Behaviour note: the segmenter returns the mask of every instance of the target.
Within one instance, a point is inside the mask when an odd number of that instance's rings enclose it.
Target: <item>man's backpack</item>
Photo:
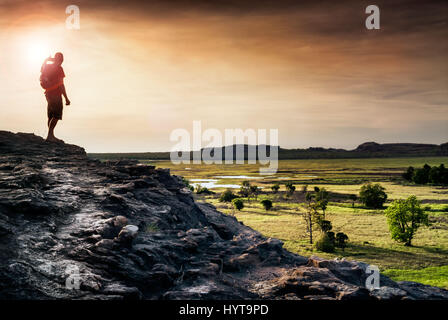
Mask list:
[[[41,87],[46,90],[51,88],[55,86],[55,81],[58,79],[54,79],[55,69],[54,65],[52,64],[45,63],[42,67],[41,69],[40,82]]]

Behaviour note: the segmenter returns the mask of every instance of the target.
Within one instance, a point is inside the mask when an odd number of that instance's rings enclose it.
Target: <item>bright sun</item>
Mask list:
[[[27,46],[26,52],[28,59],[28,60],[33,66],[41,64],[44,60],[46,58],[51,54],[49,47],[44,43],[32,42],[34,43],[29,43]]]

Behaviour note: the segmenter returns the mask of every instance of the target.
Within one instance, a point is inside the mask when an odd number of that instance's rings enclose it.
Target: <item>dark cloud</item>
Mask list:
[[[256,16],[284,16],[283,24],[287,25],[287,31],[293,33],[299,30],[310,34],[340,37],[359,37],[365,34],[364,22],[366,17],[364,9],[373,2],[364,0],[307,0],[303,1],[295,0],[153,0],[79,0],[75,3],[82,8],[83,13],[91,14],[105,12],[113,12],[121,15],[124,20],[133,21],[137,17],[142,18],[146,16],[156,19],[161,19],[181,17],[187,15],[200,15],[223,16],[238,19]],[[378,0],[374,2],[381,9],[381,31],[390,34],[404,34],[430,32],[436,35],[446,35],[448,28],[448,0],[432,0],[428,1],[414,0]],[[0,3],[1,13],[18,10],[30,13],[45,12],[52,8],[63,8],[72,2],[56,0],[2,0]]]

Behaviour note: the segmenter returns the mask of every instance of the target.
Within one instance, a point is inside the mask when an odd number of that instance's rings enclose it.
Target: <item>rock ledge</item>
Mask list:
[[[342,260],[325,260],[314,257],[308,259],[284,250],[281,241],[267,238],[240,223],[234,218],[220,213],[212,205],[195,203],[191,194],[179,177],[170,175],[169,171],[141,165],[131,161],[119,161],[103,163],[88,158],[83,148],[71,145],[48,143],[36,135],[0,131],[0,299],[281,299],[448,299],[446,290],[409,282],[396,283],[382,275],[380,290],[368,291],[364,285],[366,264]]]

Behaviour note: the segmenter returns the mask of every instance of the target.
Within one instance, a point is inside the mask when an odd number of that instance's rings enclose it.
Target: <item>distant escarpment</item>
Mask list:
[[[277,147],[278,155],[278,159],[282,160],[303,159],[338,159],[361,158],[381,158],[404,157],[429,157],[448,156],[448,142],[440,145],[432,144],[402,143],[391,143],[381,144],[374,142],[367,142],[358,146],[356,149],[350,150],[330,148],[312,147],[305,149],[288,149]],[[145,159],[150,160],[170,160],[170,152],[145,152],[143,153],[95,153],[89,154],[92,158],[101,159],[130,159],[141,160]],[[232,145],[226,148],[232,148],[233,152],[233,159],[258,159],[263,158],[264,150],[266,146]],[[195,153],[202,154],[205,150],[205,154],[211,154],[213,157],[214,151],[211,149],[201,149],[201,151]],[[193,159],[194,152],[190,152],[185,158]],[[221,153],[224,161],[226,152],[223,146]],[[253,148],[255,156],[250,156],[249,148]],[[263,152],[258,153],[259,147],[263,147]],[[267,148],[267,157],[271,156],[269,152],[269,148]],[[241,150],[237,154],[237,147]]]
[[[167,170],[141,165],[131,161],[101,162],[89,159],[82,148],[72,145],[49,143],[31,134],[16,134],[0,131],[0,299],[344,299],[448,299],[448,291],[411,282],[395,282],[381,275],[380,289],[368,290],[365,285],[367,265],[360,262],[303,257],[284,250],[280,240],[267,238],[240,223],[233,217],[220,213],[211,205],[195,203],[191,193],[179,177],[173,176]]]

